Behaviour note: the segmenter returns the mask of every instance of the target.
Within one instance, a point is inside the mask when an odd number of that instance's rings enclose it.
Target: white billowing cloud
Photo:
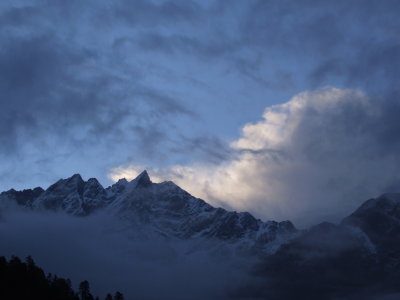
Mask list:
[[[219,165],[196,164],[188,166],[173,166],[167,169],[150,169],[150,175],[158,180],[172,180],[196,196],[203,198],[213,204],[241,211],[246,210],[263,219],[290,219],[301,226],[324,220],[337,220],[347,215],[364,201],[379,194],[399,187],[400,177],[397,167],[400,161],[397,154],[400,149],[400,138],[396,128],[400,127],[388,101],[373,101],[361,92],[328,87],[310,92],[300,93],[286,103],[266,108],[262,121],[245,125],[240,138],[232,142],[231,147],[238,153],[234,158]],[[115,168],[111,173],[111,178],[134,177],[140,170],[134,166]]]
[[[267,108],[263,116],[263,120],[257,123],[245,125],[242,131],[243,135],[241,139],[231,144],[238,149],[261,150],[269,149],[280,150],[287,147],[295,136],[299,127],[306,117],[320,117],[324,119],[326,115],[349,102],[358,103],[366,107],[368,103],[362,94],[356,91],[344,90],[333,88],[327,88],[312,92],[305,92],[295,96],[289,102]]]

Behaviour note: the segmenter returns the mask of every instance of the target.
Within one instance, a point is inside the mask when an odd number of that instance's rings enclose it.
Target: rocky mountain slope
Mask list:
[[[188,239],[203,238],[225,241],[230,243],[239,242],[248,249],[258,249],[273,252],[283,243],[295,235],[297,231],[291,222],[262,221],[245,212],[237,213],[214,207],[202,200],[194,197],[170,181],[159,183],[153,183],[150,179],[148,174],[145,170],[135,179],[129,182],[123,178],[111,186],[104,189],[94,177],[85,182],[80,175],[76,174],[69,178],[60,180],[45,190],[41,188],[20,191],[10,190],[0,194],[0,202],[15,202],[19,205],[30,209],[50,211],[62,211],[75,216],[87,216],[94,213],[103,211],[114,215],[130,224],[137,232],[144,231],[153,233],[169,238]]]
[[[254,266],[253,272],[258,278],[253,285],[241,286],[230,296],[240,299],[371,299],[400,299],[400,223],[400,194],[385,194],[377,198],[368,200],[355,211],[338,224],[324,222],[305,230],[299,231],[289,222],[262,221],[245,212],[239,213],[213,207],[202,200],[194,197],[170,181],[159,183],[153,183],[145,170],[135,179],[129,182],[123,178],[110,187],[105,188],[94,178],[84,181],[79,174],[60,180],[45,190],[41,188],[20,191],[10,190],[0,194],[0,204],[13,204],[26,210],[43,211],[59,211],[79,218],[104,213],[115,217],[134,232],[149,237],[156,235],[168,240],[189,241],[217,241],[219,245],[232,246],[253,254],[261,254],[258,261]],[[191,243],[197,247],[198,243]]]

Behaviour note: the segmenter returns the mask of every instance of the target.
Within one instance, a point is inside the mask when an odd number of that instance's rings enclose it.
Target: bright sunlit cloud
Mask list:
[[[390,110],[386,109],[386,104],[373,101],[359,91],[338,89],[329,87],[296,95],[289,101],[281,105],[276,105],[266,108],[262,121],[244,125],[240,138],[230,144],[236,154],[230,161],[217,165],[198,163],[185,166],[177,165],[162,169],[149,169],[150,176],[156,181],[171,180],[194,195],[210,202],[211,204],[241,211],[247,210],[264,219],[291,219],[301,225],[320,221],[325,219],[336,220],[344,216],[366,199],[386,191],[399,183],[399,175],[394,166],[400,162],[395,147],[382,149],[378,145],[381,136],[391,130],[394,124],[389,124]],[[118,166],[108,174],[114,181],[121,177],[134,178],[144,167],[130,166]]]

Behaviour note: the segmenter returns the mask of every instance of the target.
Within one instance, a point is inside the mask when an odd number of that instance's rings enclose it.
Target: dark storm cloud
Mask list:
[[[156,148],[161,145],[159,144],[167,138],[167,134],[164,132],[156,128],[143,125],[133,125],[131,128],[132,131],[137,137],[138,148],[146,149],[143,154],[144,156],[149,158],[153,157],[153,155],[157,153]],[[154,147],[147,147],[150,143]]]
[[[57,136],[75,143],[87,142],[93,139],[112,138],[125,133],[121,125],[126,120],[139,123],[146,119],[147,126],[153,126],[157,131],[160,126],[156,120],[147,118],[144,113],[156,114],[160,120],[166,115],[175,114],[193,114],[169,95],[159,91],[153,87],[148,87],[139,83],[141,70],[132,69],[134,75],[127,79],[118,69],[112,70],[102,68],[104,57],[102,50],[85,42],[86,36],[70,37],[68,26],[91,26],[85,24],[73,3],[56,5],[50,2],[46,4],[7,9],[3,12],[1,20],[4,30],[1,35],[3,46],[0,52],[0,88],[1,98],[0,126],[1,152],[12,153],[18,150],[19,143],[27,143],[32,142],[44,145],[48,136]],[[160,7],[157,15],[172,11],[177,7],[173,3]],[[143,5],[137,12],[152,11],[159,6]],[[50,27],[47,22],[54,21],[58,18],[66,23]],[[172,13],[173,18],[178,17]],[[145,109],[141,111],[138,106]]]
[[[214,136],[202,136],[193,138],[189,137],[183,137],[179,147],[175,147],[171,149],[172,152],[177,153],[186,154],[191,153],[191,157],[196,160],[206,161],[210,163],[220,163],[227,160],[231,159],[234,154],[232,150],[227,146],[225,142],[218,138]]]
[[[186,55],[208,61],[223,60],[230,71],[234,71],[265,87],[281,89],[292,88],[304,80],[313,87],[334,82],[363,88],[376,92],[392,89],[399,72],[399,54],[398,29],[400,25],[396,12],[400,9],[399,1],[343,1],[327,2],[302,0],[304,1],[264,1],[230,2],[216,1],[206,9],[193,5],[192,9],[177,10],[181,13],[177,21],[183,19],[187,21],[189,26],[194,25],[190,21],[199,23],[200,29],[189,31],[179,30],[167,31],[151,30],[127,39],[134,48],[144,51],[158,52],[167,56],[176,55]],[[273,72],[269,74],[259,71],[272,68]],[[302,78],[297,77],[298,68],[302,69]],[[170,21],[168,13],[160,21]],[[277,65],[273,65],[273,61],[282,61]],[[280,76],[280,81],[274,80],[276,76]],[[132,18],[139,23],[140,18]],[[155,14],[163,10],[157,9]]]
[[[381,93],[394,89],[398,90],[397,83],[397,79],[400,75],[400,43],[383,42],[375,43],[366,49],[360,44],[360,50],[355,54],[357,58],[337,58],[335,57],[322,61],[320,66],[318,66],[312,74],[313,79],[317,82],[327,81],[330,76],[343,77],[347,84],[361,85],[376,92],[374,89]]]
[[[242,33],[244,42],[260,51],[265,50],[270,57],[282,55],[306,61],[310,66],[309,79],[314,85],[325,84],[335,79],[344,84],[349,84],[380,92],[385,89],[393,89],[400,68],[398,33],[400,22],[396,15],[400,5],[398,1],[337,1],[333,2],[311,1],[254,1],[247,11]]]
[[[94,55],[88,51],[80,51],[64,45],[53,34],[41,37],[23,40],[19,39],[9,40],[0,57],[0,74],[1,82],[0,87],[2,96],[1,107],[1,137],[3,150],[17,151],[18,142],[19,138],[34,137],[36,142],[43,143],[48,134],[63,135],[63,138],[75,140],[74,130],[87,130],[83,126],[88,126],[91,131],[101,132],[105,135],[114,129],[132,110],[124,103],[108,108],[110,97],[119,97],[109,90],[118,80],[114,78],[105,76],[94,76],[88,80],[80,79],[78,68],[83,66]]]
[[[15,139],[16,130],[23,128],[33,134],[42,124],[49,127],[41,129],[50,131],[56,127],[64,126],[82,118],[90,117],[92,113],[91,107],[97,98],[93,97],[83,100],[81,95],[73,90],[72,86],[74,79],[71,71],[73,67],[87,59],[88,54],[62,47],[53,35],[49,35],[36,38],[23,39],[13,38],[7,40],[0,56],[1,82],[0,86],[2,97],[1,106],[2,144],[6,145],[7,140]],[[92,96],[97,96],[93,91]]]
[[[354,2],[337,1],[333,3],[313,1],[251,1],[245,4],[239,2],[229,3],[218,1],[212,2],[206,7],[192,1],[171,1],[153,2],[145,1],[121,2],[111,6],[104,3],[80,5],[74,1],[66,3],[62,2],[48,2],[4,8],[0,22],[5,29],[2,35],[4,47],[0,53],[2,108],[1,136],[3,148],[9,152],[17,148],[18,138],[21,130],[40,139],[50,134],[63,134],[75,139],[77,129],[81,125],[96,138],[124,132],[119,126],[126,119],[140,119],[141,111],[137,109],[138,103],[148,102],[144,113],[155,112],[160,116],[164,114],[186,114],[191,112],[183,104],[164,92],[140,83],[147,71],[138,65],[130,66],[128,79],[123,55],[114,51],[122,44],[130,44],[128,49],[144,52],[158,52],[168,57],[184,56],[201,60],[227,62],[227,68],[267,88],[290,89],[298,84],[291,67],[284,64],[267,76],[263,71],[275,58],[287,55],[299,59],[312,60],[308,69],[310,82],[315,85],[339,78],[347,83],[374,88],[391,86],[399,76],[399,45],[395,38],[399,22],[395,15],[399,4],[395,1],[387,1],[382,4],[376,1]],[[109,57],[107,40],[113,41],[114,57]],[[155,127],[154,131],[163,131],[158,123],[146,124]],[[91,34],[96,34],[95,43],[91,44]],[[103,30],[102,37],[98,35],[97,29]]]

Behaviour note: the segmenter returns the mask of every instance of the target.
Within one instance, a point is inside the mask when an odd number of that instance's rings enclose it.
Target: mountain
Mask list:
[[[231,257],[231,261],[235,263],[242,258],[247,268],[252,267],[250,274],[246,271],[247,276],[254,276],[246,284],[234,285],[234,290],[229,292],[229,298],[244,299],[267,299],[272,300],[295,299],[320,300],[341,299],[345,300],[360,299],[376,300],[385,299],[400,299],[400,198],[400,194],[386,194],[366,201],[356,210],[337,224],[323,222],[305,230],[298,231],[290,221],[279,222],[271,221],[264,222],[245,212],[234,212],[212,206],[202,200],[191,195],[172,182],[153,183],[145,170],[132,181],[122,179],[105,189],[94,177],[86,181],[78,174],[66,179],[61,179],[47,189],[38,188],[20,191],[10,190],[0,194],[0,207],[16,205],[27,211],[59,211],[78,218],[85,218],[89,216],[110,216],[117,218],[124,227],[129,229],[129,236],[140,237],[139,241],[150,240],[156,236],[173,243],[178,249],[182,244],[189,245],[189,249],[207,249],[212,254],[217,250],[235,250],[236,257]],[[210,256],[215,264],[224,260],[219,256],[210,255],[204,263],[212,265]],[[150,252],[150,258],[154,247],[152,243],[144,252]],[[185,258],[179,255],[179,261]],[[160,248],[167,248],[165,243]],[[244,272],[237,269],[233,272]],[[196,280],[204,278],[200,275]],[[185,250],[185,254],[191,253]]]
[[[342,224],[359,228],[368,235],[368,236],[377,248],[379,252],[384,252],[396,259],[400,259],[400,194],[395,194],[384,194],[380,197],[368,200],[363,204],[354,212],[343,220]]]
[[[308,229],[286,243],[261,264],[257,266],[255,272],[257,276],[265,278],[265,285],[258,289],[252,288],[242,289],[238,295],[245,298],[259,297],[263,299],[339,299],[400,299],[400,239],[400,194],[385,194],[380,197],[368,200],[339,224],[324,222]]]
[[[191,195],[170,181],[159,183],[153,183],[147,172],[143,171],[138,177],[129,182],[123,178],[111,186],[104,189],[94,177],[85,182],[80,175],[76,174],[69,178],[60,180],[45,190],[41,188],[20,191],[10,190],[0,194],[0,202],[14,202],[26,208],[43,211],[61,211],[71,215],[83,217],[99,212],[105,212],[116,216],[134,228],[135,232],[150,235],[155,234],[167,238],[173,238],[182,240],[199,238],[203,239],[225,241],[229,244],[240,244],[243,249],[261,250],[267,253],[273,252],[289,239],[296,235],[297,231],[291,222],[287,221],[281,222],[270,221],[264,222],[245,212],[233,212],[211,206],[204,201]]]

